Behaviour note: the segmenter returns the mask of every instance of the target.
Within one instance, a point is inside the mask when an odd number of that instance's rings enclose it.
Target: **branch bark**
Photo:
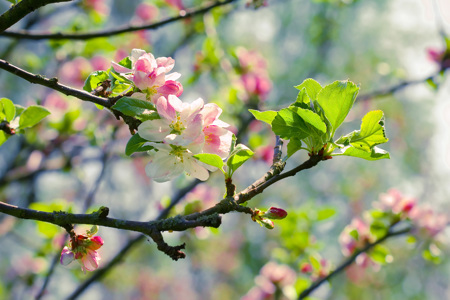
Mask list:
[[[224,1],[217,1],[209,5],[202,8],[180,11],[178,16],[167,18],[161,21],[154,23],[137,26],[131,25],[126,25],[110,30],[105,30],[87,33],[55,33],[51,34],[39,33],[35,33],[23,30],[21,31],[6,31],[0,34],[0,36],[15,38],[37,40],[49,39],[54,40],[86,40],[101,37],[107,37],[125,33],[133,32],[141,30],[153,30],[165,25],[181,20],[205,13],[216,7],[223,6],[231,3],[237,0],[228,0]],[[69,1],[71,0],[64,0]]]
[[[35,10],[48,4],[64,2],[69,2],[73,0],[23,0],[18,3],[14,5],[8,10],[1,15],[0,16],[0,35],[7,29],[19,21],[27,15]]]

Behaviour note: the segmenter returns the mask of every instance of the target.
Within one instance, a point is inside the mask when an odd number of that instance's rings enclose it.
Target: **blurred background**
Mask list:
[[[279,110],[294,101],[298,91],[294,87],[307,78],[313,78],[325,85],[337,80],[350,80],[360,85],[360,96],[338,134],[345,134],[359,128],[362,117],[370,110],[381,109],[385,114],[388,143],[384,146],[391,154],[391,160],[369,161],[348,157],[337,157],[274,185],[248,203],[251,208],[283,207],[289,213],[288,218],[277,222],[271,231],[261,227],[246,215],[226,214],[219,229],[199,228],[180,233],[164,233],[165,240],[173,246],[186,242],[186,259],[174,262],[146,239],[133,243],[118,263],[103,278],[83,287],[92,274],[83,274],[76,263],[71,269],[51,264],[57,260],[67,237],[62,229],[52,225],[0,215],[0,299],[34,299],[48,277],[48,284],[43,299],[294,299],[314,278],[301,272],[302,263],[325,259],[324,268],[332,268],[344,260],[338,241],[339,234],[353,217],[362,215],[382,193],[394,188],[442,212],[449,213],[450,137],[450,83],[439,56],[447,48],[444,35],[450,33],[450,6],[447,1],[417,0],[268,0],[264,1],[236,1],[200,16],[168,24],[157,29],[86,40],[31,40],[0,37],[0,58],[31,72],[59,78],[59,82],[80,89],[90,72],[109,69],[111,62],[127,57],[133,48],[143,49],[157,56],[172,56],[176,62],[174,70],[182,74],[183,101],[192,101],[200,97],[223,108],[222,119],[238,130],[238,142],[247,144],[256,155],[235,173],[234,180],[239,192],[264,174],[270,166],[275,138],[268,125],[253,121],[248,108]],[[107,111],[44,87],[31,84],[5,71],[0,71],[0,95],[22,105],[41,104],[51,111],[51,115],[23,136],[11,138],[0,149],[0,196],[3,201],[19,206],[48,211],[68,210],[77,213],[90,212],[102,206],[109,206],[111,217],[142,221],[153,220],[175,197],[183,196],[170,215],[184,214],[204,209],[217,203],[225,193],[222,174],[215,172],[207,182],[198,184],[184,174],[171,182],[157,184],[146,177],[144,168],[150,157],[144,153],[126,157],[123,151],[130,136],[129,128]],[[448,229],[439,238],[441,255],[429,261],[422,258],[423,242],[410,243],[407,236],[394,237],[385,243],[394,260],[378,269],[353,266],[316,290],[310,299],[450,299]],[[204,1],[145,1],[86,0],[45,6],[10,28],[46,32],[86,32],[113,28],[130,23],[138,25],[158,21],[178,14],[180,10],[205,5]],[[110,228],[99,228],[105,243],[101,250],[101,267],[105,266],[138,235]],[[288,162],[286,171],[308,159],[307,153],[297,152]],[[384,91],[403,82],[405,86],[382,97],[373,97],[372,91]],[[0,12],[6,11],[11,4],[3,0],[0,4]],[[283,294],[272,292],[275,280]]]

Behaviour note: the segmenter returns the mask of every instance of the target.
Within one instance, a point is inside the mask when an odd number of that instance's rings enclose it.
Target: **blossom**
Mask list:
[[[232,141],[233,133],[226,128],[230,125],[218,119],[222,112],[222,109],[215,104],[209,103],[204,106],[200,113],[203,117],[203,128],[202,130],[205,138],[205,142],[203,148],[203,153],[210,153],[218,155],[222,158],[226,158],[228,156]]]
[[[93,271],[97,269],[99,265],[101,258],[97,250],[104,244],[103,239],[99,236],[93,236],[89,231],[85,234],[75,235],[69,243],[69,247],[64,247],[61,253],[60,263],[63,265],[67,265],[76,260],[81,264],[81,268],[85,274],[87,270],[88,271]]]
[[[427,206],[423,206],[421,207],[416,207],[411,211],[410,216],[411,220],[419,232],[433,238],[439,233],[444,230],[447,225],[448,219],[446,215],[442,213],[438,213],[434,211],[431,207]]]
[[[416,200],[413,198],[403,196],[398,190],[394,189],[390,189],[386,194],[384,193],[380,194],[380,201],[375,203],[374,202],[374,207],[381,209],[382,211],[391,212],[395,214],[402,214],[407,217],[410,212],[416,205]]]
[[[362,220],[358,218],[354,218],[351,223],[351,224],[346,226],[342,232],[339,237],[339,243],[341,244],[343,256],[349,256],[353,254],[356,250],[361,248],[370,242],[373,242],[375,238],[370,232],[370,228],[368,224],[367,224]]]
[[[164,182],[172,179],[180,175],[185,172],[203,181],[207,180],[209,176],[208,170],[213,171],[214,169],[202,163],[193,157],[193,153],[187,149],[180,146],[176,146],[162,143],[154,143],[150,142],[148,144],[154,147],[158,150],[155,154],[150,151],[151,155],[151,159],[145,169],[147,176],[158,182]]]
[[[139,49],[133,49],[130,58],[131,64],[131,69],[118,64],[119,63],[112,62],[113,68],[127,79],[132,80],[135,86],[147,95],[147,99],[154,102],[162,96],[167,97],[170,95],[180,96],[182,94],[183,90],[182,84],[176,81],[181,75],[176,72],[170,74],[166,74],[174,68],[175,60],[169,57],[163,57],[155,58],[151,53],[147,53],[143,50]]]
[[[190,150],[196,154],[200,152],[204,141],[204,136],[202,132],[203,124],[202,115],[198,113],[203,107],[203,100],[200,98],[190,104],[184,103],[174,95],[169,95],[169,98],[161,97],[156,101],[156,110],[162,119],[149,120],[142,123],[138,126],[139,135],[143,138],[150,141],[156,142],[160,141],[179,146],[190,146]]]

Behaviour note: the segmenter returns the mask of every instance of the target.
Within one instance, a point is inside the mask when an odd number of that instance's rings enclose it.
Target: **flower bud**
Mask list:
[[[74,254],[68,247],[64,247],[61,253],[60,263],[65,266],[69,265],[74,259],[75,259]]]
[[[285,210],[278,208],[272,207],[262,216],[271,219],[283,219],[287,216],[287,212]]]
[[[271,220],[263,218],[262,217],[259,221],[261,222],[259,223],[263,225],[268,229],[272,229],[274,228],[274,224]]]
[[[310,263],[307,263],[305,262],[301,264],[300,269],[302,273],[309,273],[313,271],[313,269]]]

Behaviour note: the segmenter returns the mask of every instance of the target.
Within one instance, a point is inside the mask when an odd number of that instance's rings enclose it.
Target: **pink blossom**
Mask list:
[[[200,113],[203,117],[203,133],[205,137],[205,142],[203,148],[203,153],[209,153],[216,154],[222,158],[226,158],[228,156],[232,141],[232,132],[226,129],[230,125],[218,119],[222,112],[222,109],[215,104],[209,103],[204,106]]]
[[[156,59],[154,57],[151,53],[147,53],[143,50],[139,49],[133,49],[131,53],[130,59],[132,63],[132,68],[130,69],[113,62],[112,63],[114,69],[125,77],[133,81],[136,87],[138,88],[146,94],[148,99],[154,102],[162,96],[167,97],[170,95],[180,96],[183,91],[182,85],[176,81],[180,76],[180,74],[175,72],[170,74],[166,74],[173,69],[175,62],[171,57],[160,57]]]
[[[412,209],[416,206],[416,199],[403,196],[398,190],[394,189],[390,189],[387,194],[380,194],[380,202],[374,203],[374,207],[386,212],[392,212],[395,214],[402,214],[407,216]]]
[[[420,207],[416,207],[410,212],[410,217],[413,223],[417,228],[418,232],[432,238],[445,229],[447,225],[448,221],[448,217],[444,214],[435,212],[431,207],[427,206]]]
[[[108,59],[103,56],[99,55],[95,55],[97,56],[93,56],[90,60],[93,70],[107,70],[109,67],[110,63]]]
[[[91,237],[89,233],[85,235],[75,235],[71,240],[68,247],[64,247],[61,253],[60,261],[62,265],[67,265],[76,260],[81,264],[81,268],[85,274],[87,270],[88,271],[93,271],[97,269],[99,265],[100,257],[99,253],[97,251],[104,243],[101,237],[97,236]]]
[[[110,10],[108,5],[105,2],[105,0],[84,0],[83,4],[87,9],[91,9],[98,13],[99,14],[105,16],[109,15]]]
[[[146,22],[150,21],[154,19],[158,16],[159,12],[157,7],[155,5],[144,3],[140,3],[137,7],[135,13],[138,18],[142,21]]]
[[[60,80],[64,83],[72,85],[76,87],[80,87],[80,88],[84,85],[85,77],[86,79],[92,70],[92,67],[89,61],[83,57],[76,57],[76,58],[63,64],[59,71]]]
[[[203,106],[203,100],[199,98],[191,104],[183,103],[180,99],[173,95],[169,95],[167,99],[161,96],[156,102],[157,111],[162,119],[149,120],[144,122],[138,127],[139,135],[145,139],[156,142],[161,141],[171,144],[181,146],[190,146],[190,150],[196,154],[200,152],[204,142],[204,137],[202,131],[203,122],[202,117],[199,113]]]
[[[342,232],[339,237],[339,242],[341,245],[341,249],[344,256],[349,256],[353,254],[357,249],[364,247],[367,243],[375,241],[375,237],[370,233],[370,229],[369,225],[365,223],[365,222],[358,218],[354,218],[351,223],[351,224],[346,226]]]

